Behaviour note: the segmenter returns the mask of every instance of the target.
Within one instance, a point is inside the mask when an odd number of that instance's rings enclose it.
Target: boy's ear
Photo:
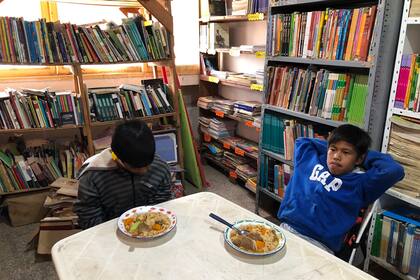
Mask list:
[[[359,156],[356,161],[355,165],[357,166],[362,165],[363,161],[364,162],[366,155],[367,154],[363,154]]]

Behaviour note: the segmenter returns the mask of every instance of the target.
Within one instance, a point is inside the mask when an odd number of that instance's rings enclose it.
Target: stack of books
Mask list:
[[[240,137],[232,136],[233,137],[224,138],[223,141],[227,143],[231,146],[233,147],[237,147],[256,157],[258,156],[258,143],[253,142]]]
[[[257,13],[266,13],[268,8],[268,0],[232,0],[232,15],[243,15]]]
[[[307,58],[341,60],[351,60],[366,61],[368,54],[376,16],[377,6],[372,6],[353,9],[327,9],[324,11],[296,12],[288,14],[279,14],[273,15],[271,20],[273,31],[270,35],[268,50],[268,54],[272,56],[276,56],[280,55]]]
[[[216,100],[220,99],[220,98],[212,96],[207,96],[203,97],[199,97],[197,102],[197,106],[204,109],[208,110],[212,108],[214,103]]]
[[[213,138],[218,139],[229,137],[234,135],[234,132],[236,128],[237,123],[235,121],[231,120],[219,120],[215,118],[212,118],[207,131]]]
[[[238,116],[242,118],[254,120],[254,118],[253,117],[261,115],[261,103],[257,102],[249,101],[235,101],[234,104],[234,115]]]
[[[420,88],[420,80],[419,76],[420,70],[420,55],[416,54],[403,54],[402,58],[397,87],[394,106],[397,108],[418,112],[420,111],[420,104],[419,100]]]
[[[122,25],[112,27],[107,30],[103,30],[97,25],[93,27],[78,26],[70,23],[48,22],[44,19],[36,21],[26,21],[21,18],[7,17],[0,17],[0,35],[2,39],[0,43],[0,62],[5,63],[107,63],[130,61],[146,61],[170,58],[170,46],[168,34],[165,28],[158,22],[147,21],[139,15],[135,17],[123,19]]]
[[[21,90],[11,89],[6,89],[6,92],[0,92],[0,129],[16,129],[39,128],[53,128],[68,125],[83,125],[84,121],[80,99],[76,93],[68,92],[55,92],[47,89],[43,90],[25,89]]]
[[[253,52],[261,51],[265,52],[265,45],[240,45],[240,48],[239,46],[240,51]]]
[[[0,150],[0,193],[7,193],[49,186],[47,185],[60,177],[72,178],[76,177],[79,170],[83,163],[87,158],[87,156],[81,149],[80,145],[76,143],[65,143],[51,142],[44,140],[32,140],[27,144],[18,138],[15,143],[10,143],[4,146]]]
[[[257,176],[257,170],[250,165],[248,164],[238,165],[235,171],[239,178],[240,178],[246,182],[249,180],[247,179],[256,178]]]
[[[225,99],[218,98],[214,100],[212,108],[213,109],[217,111],[223,112],[225,114],[232,114],[233,112],[234,105],[234,101],[229,100]]]
[[[371,250],[371,255],[379,258],[392,265],[403,274],[411,276],[415,279],[419,279],[420,275],[420,213],[418,209],[398,208],[377,213],[374,227],[374,231]]]
[[[244,157],[238,156],[232,153],[225,151],[224,154],[224,158],[223,156],[222,162],[225,166],[231,170],[236,170],[237,166],[246,164],[250,162],[250,159]]]
[[[418,171],[420,167],[420,125],[418,120],[393,115],[391,119],[392,124],[389,138],[388,153],[404,167],[405,172],[405,176],[403,180],[397,183],[394,187],[398,189],[401,192],[415,198],[420,198],[420,175]]]
[[[200,118],[199,116],[199,122],[200,126],[206,129],[206,131],[209,127],[211,122],[211,118],[209,118],[201,116]]]
[[[269,85],[268,92],[268,103],[272,105],[332,120],[349,122],[358,125],[363,125],[365,116],[365,106],[368,93],[368,76],[364,75],[348,73],[338,73],[323,69],[317,71],[309,69],[285,66],[286,67],[269,67],[268,72]]]
[[[124,84],[118,87],[89,88],[88,90],[91,112],[91,117],[92,121],[109,121],[122,119],[126,119],[156,115],[173,112],[173,108],[169,101],[166,91],[167,89],[160,78],[153,80],[143,80],[143,85],[138,85]]]

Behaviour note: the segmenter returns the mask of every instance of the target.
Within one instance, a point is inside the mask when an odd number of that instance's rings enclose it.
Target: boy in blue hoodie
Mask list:
[[[285,195],[278,212],[278,217],[282,223],[282,227],[297,234],[331,253],[339,251],[343,245],[344,237],[356,221],[360,209],[372,203],[378,198],[389,188],[404,177],[404,169],[389,155],[374,151],[368,151],[371,141],[370,136],[363,130],[355,126],[346,124],[335,129],[331,134],[327,142],[319,139],[300,138],[296,140],[294,160],[294,173],[287,187]]]

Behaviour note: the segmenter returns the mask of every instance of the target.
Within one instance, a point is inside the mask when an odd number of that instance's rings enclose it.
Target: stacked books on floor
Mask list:
[[[285,119],[276,114],[271,114],[266,111],[263,122],[262,149],[282,155],[287,160],[292,160],[294,152],[294,144],[296,139],[300,137],[306,137],[327,139],[329,130],[321,126],[316,126],[299,122],[291,119]]]
[[[93,27],[78,26],[70,23],[48,22],[44,19],[36,21],[26,21],[21,18],[7,17],[0,17],[0,35],[2,39],[0,43],[0,63],[108,63],[130,61],[146,61],[170,58],[170,45],[166,29],[158,22],[147,21],[139,15],[135,17],[123,19],[123,23],[118,26],[114,25],[107,30],[103,30],[97,25]]]
[[[280,162],[268,156],[262,155],[260,159],[260,176],[259,178],[261,187],[277,195],[282,198],[283,197],[292,174],[292,168],[288,165]]]
[[[268,103],[272,105],[281,107],[295,111],[332,120],[349,122],[358,125],[363,125],[365,116],[365,106],[368,93],[368,76],[364,75],[345,73],[338,73],[323,69],[317,71],[309,69],[302,69],[295,67],[284,66],[286,67],[268,67],[269,76]]]
[[[154,79],[150,80],[143,80],[141,85],[124,84],[118,87],[89,88],[88,91],[91,111],[90,114],[92,121],[108,121],[150,116],[173,112],[173,108],[168,98],[167,89],[164,85],[161,79]]]
[[[76,143],[68,143],[50,142],[46,140],[32,140],[27,145],[20,140],[16,140],[15,143],[9,143],[3,146],[0,152],[0,193],[11,193],[17,191],[23,191],[34,188],[45,187],[55,180],[60,177],[75,178],[83,162],[87,159],[87,155],[82,151],[80,145]]]
[[[403,180],[397,183],[394,187],[398,189],[401,192],[412,197],[420,199],[420,175],[418,171],[420,167],[420,120],[411,119],[406,117],[401,117],[394,115],[391,119],[392,124],[389,138],[388,153],[404,167],[405,172],[405,176]]]
[[[257,13],[266,13],[268,8],[268,0],[232,0],[232,15],[243,15]]]
[[[420,213],[418,209],[398,208],[377,213],[374,227],[374,231],[371,251],[371,255],[381,259],[386,262],[392,265],[403,274],[407,274],[411,276],[415,279],[419,279],[420,275]]]
[[[277,14],[272,16],[272,32],[269,39],[268,54],[272,56],[287,56],[318,59],[347,60],[351,60],[364,61],[368,60],[368,54],[376,16],[377,6],[372,6],[353,9],[327,9],[324,11],[296,12],[288,14]]]
[[[48,214],[40,221],[39,228],[38,244],[37,253],[40,254],[50,254],[52,246],[58,241],[65,237],[69,236],[80,231],[78,224],[78,219],[77,215],[73,210],[73,206],[77,199],[77,196],[79,184],[79,180],[60,177],[50,184],[52,190],[45,199],[44,207],[48,209]]]
[[[53,128],[68,125],[83,125],[84,122],[80,98],[76,93],[68,92],[55,92],[47,89],[43,90],[39,90],[25,89],[21,90],[11,89],[6,89],[5,92],[0,92],[0,129],[16,129],[39,128]]]
[[[397,108],[408,110],[416,112],[420,112],[420,104],[419,100],[420,88],[420,80],[419,76],[420,70],[420,55],[416,54],[403,54],[402,57],[401,66],[399,71],[399,75],[396,93],[394,106]]]

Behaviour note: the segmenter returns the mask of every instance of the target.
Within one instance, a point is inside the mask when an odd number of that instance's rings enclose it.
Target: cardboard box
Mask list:
[[[61,240],[65,238],[81,231],[78,227],[76,221],[74,217],[65,218],[51,217],[47,217],[40,222],[38,242],[37,253],[40,254],[51,254],[51,250],[54,244]]]
[[[48,209],[43,206],[45,200],[49,192],[48,188],[47,190],[43,190],[24,193],[17,194],[8,196],[5,199],[5,203],[8,207],[9,218],[12,226],[20,226],[38,222],[48,213]]]

